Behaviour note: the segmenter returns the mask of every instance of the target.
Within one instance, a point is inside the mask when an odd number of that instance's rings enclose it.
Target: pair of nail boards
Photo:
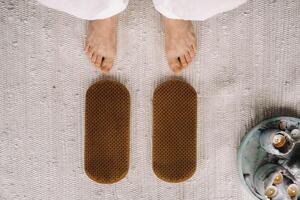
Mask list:
[[[130,139],[130,95],[126,87],[117,81],[105,80],[101,80],[90,87],[86,94],[85,131],[84,165],[86,173],[91,179],[99,183],[108,184],[114,183],[125,177],[129,169]],[[170,80],[159,85],[155,90],[153,98],[153,125],[152,148],[152,162],[153,170],[157,177],[165,181],[176,183],[184,181],[190,178],[194,173],[196,169],[196,141],[197,109],[197,95],[193,87],[184,81],[174,80]]]

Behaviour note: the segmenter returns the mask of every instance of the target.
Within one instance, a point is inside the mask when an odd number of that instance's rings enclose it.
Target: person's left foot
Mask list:
[[[163,16],[163,21],[165,29],[165,45],[166,53],[169,65],[172,70],[177,74],[178,74],[191,63],[195,55],[196,51],[196,43],[197,45],[196,37],[194,32],[192,23],[191,21],[170,19]]]
[[[116,55],[116,51],[117,25],[117,20],[118,20],[117,16],[112,16],[112,17],[104,19],[89,21],[88,24],[86,43],[85,50],[86,53],[91,60],[92,63],[104,73],[108,73],[111,69],[113,64],[113,61]]]

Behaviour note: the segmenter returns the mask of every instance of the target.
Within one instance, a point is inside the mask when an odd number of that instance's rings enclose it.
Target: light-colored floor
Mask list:
[[[159,15],[153,8],[151,1],[132,0],[127,11],[121,15],[119,35],[118,57],[110,77],[119,80],[129,88],[132,100],[131,149],[131,160],[129,175],[119,183],[112,185],[100,185],[88,179],[83,170],[84,103],[86,90],[95,80],[103,78],[89,62],[83,52],[85,21],[77,19],[69,15],[46,8],[31,0],[1,0],[0,5],[0,171],[0,199],[34,200],[39,199],[88,200],[95,199],[108,200],[113,199],[128,200],[175,199],[198,200],[242,200],[251,199],[246,190],[241,187],[237,173],[236,160],[237,149],[243,134],[258,122],[271,116],[300,114],[300,0],[250,0],[247,4],[225,14],[221,14],[206,21],[195,23],[200,47],[196,60],[182,75],[198,91],[198,166],[196,174],[188,182],[177,184],[169,184],[157,179],[152,171],[151,164],[151,107],[152,94],[156,85],[172,76],[165,59],[163,47],[163,36]]]

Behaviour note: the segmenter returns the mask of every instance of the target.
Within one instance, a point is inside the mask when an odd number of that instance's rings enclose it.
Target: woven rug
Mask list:
[[[156,86],[173,76],[165,60],[163,34],[159,15],[154,9],[151,1],[132,0],[128,8],[120,17],[117,60],[109,77],[104,77],[96,70],[83,53],[86,22],[63,13],[42,6],[31,0],[1,0],[0,6],[0,199],[18,199],[109,200],[113,199],[130,200],[182,199],[191,200],[245,200],[252,199],[240,184],[236,165],[237,149],[241,139],[249,129],[265,118],[281,115],[300,116],[300,0],[252,0],[236,9],[195,24],[199,48],[196,59],[180,77],[193,86],[198,94],[197,139],[197,170],[193,177],[185,182],[174,184],[163,182],[154,175],[152,168],[152,97]],[[132,108],[131,112],[130,163],[128,175],[118,183],[111,185],[102,185],[90,180],[84,172],[83,158],[85,93],[89,86],[99,80],[108,78],[117,80],[126,86],[131,94]]]

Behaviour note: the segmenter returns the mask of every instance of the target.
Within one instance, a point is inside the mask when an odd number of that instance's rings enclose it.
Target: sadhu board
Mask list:
[[[153,139],[152,160],[153,170],[157,177],[168,182],[176,183],[184,181],[192,177],[196,169],[196,155],[197,109],[197,94],[193,87],[184,81],[178,80],[170,80],[159,85],[155,90],[153,98],[153,134],[152,141]]]
[[[130,118],[130,96],[126,87],[117,81],[107,80],[101,80],[90,86],[86,94],[85,123],[85,136],[84,159],[84,166],[86,174],[93,180],[99,183],[110,184],[117,182],[126,176],[129,168],[129,160]]]

